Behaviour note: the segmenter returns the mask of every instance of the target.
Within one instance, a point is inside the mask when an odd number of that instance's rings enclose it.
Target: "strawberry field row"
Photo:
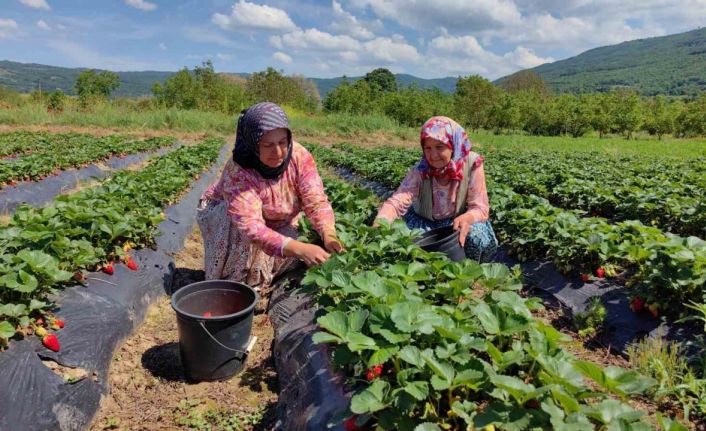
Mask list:
[[[223,144],[222,139],[208,139],[197,145],[182,147],[156,159],[141,171],[120,171],[98,186],[56,198],[53,204],[43,208],[19,207],[6,227],[0,227],[0,340],[10,338],[16,331],[31,325],[38,312],[49,307],[45,297],[57,289],[83,280],[82,271],[103,267],[105,272],[112,273],[112,263],[127,257],[126,250],[153,245],[158,222],[163,220],[162,207],[176,201],[198,175],[215,161]]]
[[[486,165],[486,175],[498,183],[507,185],[520,194],[534,194],[545,198],[558,207],[569,209],[580,209],[589,215],[606,217],[615,220],[638,220],[649,226],[654,226],[668,232],[685,235],[706,236],[706,160],[683,161],[665,160],[645,160],[637,158],[601,159],[599,163],[593,154],[562,155],[552,155],[536,152],[512,152],[503,150],[491,149],[485,155],[489,161]],[[389,162],[386,167],[369,168],[371,179],[385,183],[391,179],[385,170],[391,165],[396,178],[403,178],[406,169],[417,161],[422,154],[417,150],[383,147],[363,149],[349,144],[335,144],[335,148],[357,157],[369,158],[382,157]],[[397,184],[387,184],[393,188]]]
[[[488,186],[491,203],[491,218],[500,238],[520,260],[551,259],[563,273],[608,275],[614,276],[623,269],[634,298],[649,305],[654,315],[665,314],[674,319],[694,310],[682,306],[690,302],[706,303],[706,242],[696,237],[687,238],[665,233],[656,228],[646,226],[638,221],[627,221],[612,223],[601,217],[584,217],[581,211],[564,210],[553,206],[545,199],[531,194],[522,195],[505,186],[489,180]],[[360,148],[346,148],[346,153],[317,146],[314,151],[318,160],[347,168],[366,178],[380,182],[391,188],[397,187],[408,170],[418,157],[408,150],[389,148],[368,149]]]
[[[654,381],[635,372],[615,367],[602,367],[590,362],[578,360],[561,347],[569,338],[532,316],[532,311],[542,308],[539,301],[518,295],[522,285],[517,274],[500,264],[454,263],[438,253],[427,253],[413,244],[414,236],[401,221],[377,228],[367,226],[377,206],[370,194],[341,181],[325,180],[326,190],[337,214],[337,230],[348,252],[332,256],[323,266],[310,269],[302,283],[323,310],[317,321],[322,331],[314,335],[315,342],[331,344],[332,365],[346,376],[346,384],[354,390],[349,409],[333,420],[349,430],[373,427],[384,430],[501,429],[619,429],[632,430],[653,429],[643,418],[644,414],[625,403],[628,398],[643,393],[654,385]],[[338,158],[336,152],[316,146],[316,159],[326,164]],[[680,424],[658,416],[656,420],[661,429],[684,429]]]
[[[673,233],[706,237],[706,161],[679,162],[667,160],[652,160],[646,161],[636,158],[597,160],[594,154],[564,155],[550,155],[537,152],[514,152],[495,150],[487,153],[488,160],[487,173],[497,182],[509,186],[518,193],[533,194],[546,198],[553,204],[563,208],[580,209],[591,215],[599,215],[616,220],[637,220]]]
[[[50,135],[43,133],[21,132],[21,133],[0,135],[0,143],[10,141],[16,134],[21,143],[29,145],[33,151],[25,155],[20,154],[17,158],[0,160],[0,185],[11,184],[18,180],[39,180],[60,170],[82,166],[88,163],[108,158],[114,155],[121,155],[137,153],[152,150],[172,144],[175,139],[170,137],[155,137],[141,140],[119,135],[100,137],[72,133],[66,134]]]

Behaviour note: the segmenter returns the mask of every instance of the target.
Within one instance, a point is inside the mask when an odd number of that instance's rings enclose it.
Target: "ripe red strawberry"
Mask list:
[[[581,280],[584,282],[588,282],[590,279],[590,275],[588,274],[581,274]]]
[[[60,319],[56,319],[55,322],[55,324],[60,328],[64,328],[65,324],[65,322],[64,321]]]
[[[381,376],[383,371],[383,365],[381,364],[379,364],[375,366],[374,365],[373,369],[377,377]]]
[[[643,310],[645,305],[643,300],[639,297],[634,297],[631,303],[631,307],[633,311],[637,313]]]
[[[527,408],[532,409],[539,409],[540,407],[540,402],[536,399],[532,399],[528,401],[527,401],[525,405]]]
[[[212,313],[209,311],[207,311],[203,313],[203,317],[207,317],[208,318],[212,317]]]
[[[75,281],[81,282],[85,281],[85,277],[83,273],[80,271],[76,271],[73,277]]]
[[[138,269],[138,267],[135,261],[130,257],[128,257],[127,264],[127,266],[129,269],[134,271]]]
[[[49,334],[45,336],[44,336],[42,340],[43,345],[49,349],[57,353],[60,349],[60,345],[57,337],[53,334]]]
[[[600,278],[604,278],[605,276],[605,269],[602,267],[598,267],[595,272],[597,277]]]
[[[103,265],[102,271],[109,275],[113,275],[114,273],[114,269],[112,264],[108,264],[104,266]]]
[[[351,417],[347,419],[344,423],[344,429],[347,431],[356,431],[360,429],[356,423],[356,416],[351,416]]]
[[[372,381],[377,377],[374,370],[371,368],[372,369],[368,369],[366,373],[366,380],[371,381]]]

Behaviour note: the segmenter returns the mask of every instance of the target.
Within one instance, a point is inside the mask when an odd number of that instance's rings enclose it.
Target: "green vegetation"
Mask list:
[[[92,136],[73,133],[53,135],[43,132],[0,133],[0,154],[18,154],[17,159],[0,159],[0,188],[8,183],[12,183],[16,180],[41,180],[46,176],[69,168],[78,167],[90,162],[106,159],[115,155],[124,155],[153,150],[173,143],[175,138],[163,137],[140,140],[127,136],[116,135],[98,138]]]
[[[17,333],[22,334],[27,327],[33,326],[39,313],[49,307],[47,296],[63,286],[79,283],[84,279],[83,270],[96,270],[101,265],[126,258],[125,248],[151,246],[157,231],[157,224],[163,220],[162,207],[175,201],[197,176],[216,159],[223,142],[219,139],[209,139],[195,146],[184,146],[156,159],[141,171],[120,171],[100,185],[67,195],[58,196],[52,205],[42,208],[23,206],[18,208],[7,225],[0,227],[0,342],[5,343]]]
[[[113,72],[105,71],[98,73],[95,70],[91,69],[80,73],[76,80],[75,89],[82,106],[86,106],[91,100],[98,99],[107,99],[115,89],[119,88],[119,78],[117,74]]]
[[[706,59],[706,27],[688,32],[667,36],[636,40],[614,45],[592,49],[574,57],[530,69],[540,75],[555,92],[588,93],[609,91],[615,88],[630,88],[643,95],[656,95],[695,96],[706,90],[706,69],[703,64]],[[498,79],[500,84],[509,77]]]
[[[342,181],[326,180],[326,188],[337,213],[338,230],[347,250],[345,254],[335,255],[320,267],[310,269],[302,282],[323,311],[317,321],[322,331],[314,335],[315,342],[330,344],[334,367],[346,375],[348,384],[354,391],[348,411],[338,417],[347,430],[372,425],[385,430],[431,430],[476,428],[529,429],[648,429],[649,425],[641,420],[645,413],[633,409],[623,401],[645,392],[655,384],[654,380],[617,367],[603,367],[571,357],[561,346],[569,338],[533,317],[532,311],[541,308],[539,300],[524,298],[517,293],[522,286],[517,274],[501,264],[453,263],[438,253],[427,253],[413,244],[414,235],[400,222],[374,229],[365,225],[374,207],[369,199],[346,199],[363,193]]]

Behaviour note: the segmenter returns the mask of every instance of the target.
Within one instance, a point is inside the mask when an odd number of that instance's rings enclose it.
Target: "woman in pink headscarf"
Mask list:
[[[427,230],[450,225],[460,232],[459,241],[468,258],[478,261],[488,261],[493,257],[497,249],[498,243],[489,220],[489,207],[482,156],[471,151],[471,143],[463,127],[448,117],[439,116],[430,118],[421,129],[420,141],[423,151],[423,158],[407,175],[397,190],[382,206],[377,215],[377,221],[384,220],[391,222],[398,218],[403,218],[409,227]]]

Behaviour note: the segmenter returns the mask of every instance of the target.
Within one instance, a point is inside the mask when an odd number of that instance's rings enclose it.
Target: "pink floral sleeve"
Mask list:
[[[416,168],[412,168],[406,176],[394,194],[387,199],[380,209],[376,218],[381,218],[391,222],[404,216],[414,201],[418,196],[422,179],[421,174]]]
[[[467,197],[467,214],[473,214],[473,223],[483,222],[489,219],[489,203],[482,159],[479,158],[476,162],[475,166],[471,172],[471,177],[469,183],[469,187]]]
[[[242,231],[250,241],[261,246],[267,255],[282,256],[282,248],[287,237],[267,226],[262,214],[262,202],[257,191],[257,183],[251,175],[241,171],[241,175],[230,176],[227,181],[231,184],[226,184],[222,189],[224,198],[229,204],[228,212],[236,228]]]
[[[298,191],[304,212],[311,222],[313,227],[322,237],[326,234],[331,234],[335,235],[335,218],[333,210],[324,190],[323,182],[319,174],[314,160],[311,154],[306,149],[302,148],[301,157],[298,161],[298,178],[297,185]]]

